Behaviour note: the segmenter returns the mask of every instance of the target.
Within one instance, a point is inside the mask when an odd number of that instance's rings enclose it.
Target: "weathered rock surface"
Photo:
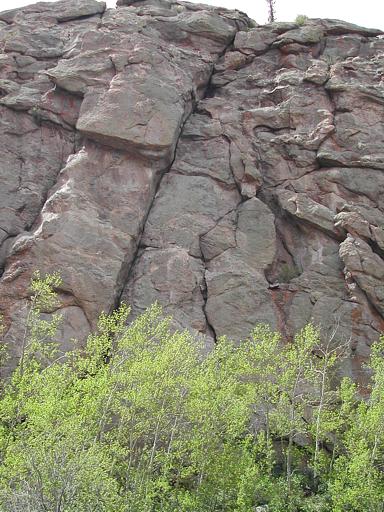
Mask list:
[[[325,336],[335,329],[337,342],[350,342],[351,356],[342,371],[364,381],[362,363],[369,353],[369,347],[384,327],[384,41],[381,32],[336,20],[308,20],[302,27],[289,22],[258,26],[240,12],[172,0],[120,0],[114,10],[95,0],[62,0],[56,3],[40,3],[0,13],[0,120],[3,155],[0,165],[0,304],[13,357],[17,357],[28,303],[28,284],[33,270],[60,271],[64,280],[59,298],[64,319],[61,336],[64,350],[75,336],[83,339],[95,325],[99,311],[112,309],[123,299],[131,304],[134,316],[158,299],[177,327],[192,329],[204,336],[208,347],[223,333],[241,340],[257,322],[266,322],[289,337],[311,319],[322,327]]]

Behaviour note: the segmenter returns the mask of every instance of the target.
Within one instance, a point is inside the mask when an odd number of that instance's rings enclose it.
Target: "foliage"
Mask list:
[[[335,512],[367,510],[374,512],[384,511],[384,481],[383,477],[384,459],[384,338],[380,342],[372,346],[371,365],[373,372],[371,392],[368,400],[360,402],[356,407],[351,407],[350,403],[354,388],[353,384],[345,385],[345,401],[350,409],[347,429],[342,433],[343,449],[335,464],[335,469],[331,486]]]
[[[297,267],[293,265],[289,265],[288,263],[285,263],[281,265],[281,266],[277,280],[280,282],[287,283],[289,282],[300,275],[300,271]]]
[[[287,342],[265,325],[257,325],[248,338],[238,345],[222,337],[212,352],[205,354],[201,345],[190,332],[174,332],[156,304],[128,325],[129,308],[123,305],[111,314],[100,316],[97,333],[90,335],[85,345],[59,357],[54,339],[59,319],[54,289],[61,285],[58,275],[41,276],[36,273],[31,285],[31,307],[27,319],[20,363],[0,394],[0,511],[5,512],[92,512],[253,512],[257,506],[266,505],[275,512],[296,511],[383,511],[384,498],[383,462],[384,458],[384,340],[373,346],[371,363],[372,380],[370,397],[364,401],[358,398],[357,386],[346,379],[335,385],[335,372],[343,352],[332,339],[321,340],[319,330],[310,324],[298,333],[292,342]]]
[[[300,26],[304,26],[308,19],[308,16],[301,14],[299,14],[295,19],[295,23]]]

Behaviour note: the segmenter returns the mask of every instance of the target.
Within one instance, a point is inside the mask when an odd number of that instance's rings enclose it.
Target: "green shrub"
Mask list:
[[[295,17],[295,23],[300,26],[301,26],[305,25],[308,20],[308,17],[306,15],[300,14],[301,15],[297,15],[296,19]]]
[[[247,340],[237,345],[223,337],[206,357],[193,334],[170,330],[170,318],[164,318],[160,307],[156,304],[128,325],[129,308],[124,305],[110,315],[101,314],[97,333],[90,335],[85,346],[60,355],[54,342],[59,316],[41,319],[42,311],[53,310],[56,302],[54,287],[60,286],[59,276],[35,276],[32,283],[32,297],[19,364],[0,395],[0,508],[2,512],[40,511],[73,512],[254,512],[256,507],[266,505],[274,512],[381,511],[384,498],[383,462],[384,456],[384,341],[373,346],[371,365],[373,375],[371,396],[365,403],[357,400],[357,387],[345,378],[337,389],[332,389],[333,373],[342,354],[330,341],[321,340],[318,329],[310,324],[299,332],[292,343],[284,343],[279,334],[262,325],[256,326]]]
[[[285,263],[281,265],[277,279],[280,282],[287,283],[291,281],[293,279],[299,276],[300,274],[299,270],[294,265],[290,265],[287,263]]]

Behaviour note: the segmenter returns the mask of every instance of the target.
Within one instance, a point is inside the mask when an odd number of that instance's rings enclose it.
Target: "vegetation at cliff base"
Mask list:
[[[157,304],[129,323],[129,308],[124,305],[109,315],[101,314],[96,334],[90,335],[84,347],[77,347],[63,356],[55,339],[60,318],[57,314],[47,315],[42,312],[55,310],[56,297],[54,288],[60,285],[60,277],[35,275],[31,287],[32,298],[18,365],[0,391],[0,512],[178,512],[331,511],[378,512],[384,510],[384,340],[373,345],[370,363],[372,376],[370,398],[360,399],[357,386],[348,379],[337,379],[337,367],[343,352],[332,339],[322,340],[316,327],[307,324],[290,343],[264,325],[257,325],[248,338],[239,344],[222,337],[212,352],[206,354],[201,341],[187,331],[174,331]]]

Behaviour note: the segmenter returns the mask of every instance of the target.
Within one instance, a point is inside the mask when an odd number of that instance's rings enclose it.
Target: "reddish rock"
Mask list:
[[[369,356],[369,347],[384,328],[384,127],[383,39],[380,32],[336,20],[307,20],[303,26],[292,23],[255,24],[240,12],[197,4],[161,0],[119,1],[118,9],[106,9],[104,2],[62,0],[54,3],[40,3],[0,13],[0,121],[2,141],[0,223],[0,309],[5,319],[13,364],[18,354],[28,303],[28,284],[33,270],[61,272],[64,282],[59,292],[63,322],[60,334],[65,351],[75,335],[83,340],[96,323],[100,310],[112,310],[122,299],[131,303],[134,316],[157,299],[173,317],[175,326],[200,332],[210,347],[217,335],[226,334],[237,339],[245,337],[256,322],[266,322],[289,338],[311,318],[328,337],[335,329],[338,343],[350,342],[351,357],[341,370],[364,382],[363,362]]]

